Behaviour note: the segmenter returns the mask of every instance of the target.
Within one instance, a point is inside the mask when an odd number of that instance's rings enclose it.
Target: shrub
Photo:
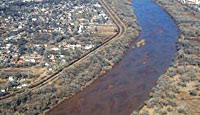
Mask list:
[[[189,93],[191,96],[196,96],[198,94],[194,91],[190,90]]]
[[[168,73],[169,78],[170,77],[174,77],[176,74],[177,73],[176,70],[169,70]]]
[[[178,113],[186,113],[184,109],[185,108],[179,108],[178,111]]]

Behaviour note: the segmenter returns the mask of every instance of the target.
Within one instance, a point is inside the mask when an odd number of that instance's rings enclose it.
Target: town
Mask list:
[[[53,73],[63,66],[69,64],[91,50],[98,46],[111,36],[115,34],[117,30],[111,19],[107,15],[99,3],[95,0],[86,0],[84,1],[76,0],[18,0],[5,0],[0,2],[0,71],[0,96],[4,96],[6,94],[10,91],[14,91],[21,88],[26,87],[32,83],[41,79]]]

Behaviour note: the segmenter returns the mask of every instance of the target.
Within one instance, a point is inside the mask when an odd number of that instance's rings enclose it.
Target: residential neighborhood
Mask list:
[[[4,0],[0,2],[0,69],[1,74],[0,76],[0,80],[3,84],[0,87],[1,92],[4,93],[8,90],[19,89],[26,86],[22,79],[26,79],[25,81],[33,82],[31,79],[39,78],[38,74],[50,75],[64,65],[70,64],[72,62],[83,55],[99,45],[111,35],[100,36],[96,35],[100,26],[105,27],[108,25],[114,26],[113,22],[107,15],[99,3],[95,0],[86,0],[84,1],[76,0],[18,0]],[[9,88],[8,86],[9,82],[13,84]],[[45,70],[40,72],[36,69]],[[111,33],[115,31],[114,28],[111,32]],[[27,77],[27,75],[33,77]],[[25,73],[26,75],[21,75]],[[20,75],[22,77],[18,77]]]
[[[200,0],[177,0],[184,4],[187,4],[188,5],[195,10],[199,11],[200,13]]]

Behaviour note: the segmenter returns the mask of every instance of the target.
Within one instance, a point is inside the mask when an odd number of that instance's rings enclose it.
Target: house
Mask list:
[[[83,25],[80,25],[79,28],[78,33],[82,33],[83,31]]]
[[[49,64],[47,63],[45,63],[45,66],[49,66]]]
[[[50,60],[54,60],[55,58],[55,56],[53,55],[51,55]]]
[[[15,88],[20,89],[22,88],[22,86],[18,86]]]
[[[36,63],[35,59],[25,59],[26,62],[35,63]]]
[[[69,44],[68,43],[67,48],[72,48],[74,50],[76,48],[80,48],[82,46],[78,44],[77,45],[73,45]]]
[[[5,89],[1,89],[1,92],[4,93],[7,91]]]
[[[24,64],[26,62],[24,60],[20,60],[16,63],[20,64]]]
[[[87,51],[88,50],[94,47],[94,45],[87,45],[84,47]]]
[[[66,60],[64,59],[62,59],[62,62],[66,62]]]
[[[98,3],[94,4],[95,7],[101,8],[101,5]]]
[[[53,71],[53,69],[51,68],[49,68],[49,71]]]
[[[9,81],[14,81],[14,77],[13,76],[9,76],[9,80],[8,78]]]
[[[37,21],[37,18],[32,18],[32,21]]]
[[[59,51],[59,48],[58,47],[54,47],[50,49],[53,51]]]
[[[0,29],[5,29],[6,27],[2,25],[1,27],[0,25]]]
[[[27,87],[28,85],[24,83],[25,84],[20,85],[23,87]]]
[[[9,49],[12,45],[13,44],[6,44],[6,49]]]

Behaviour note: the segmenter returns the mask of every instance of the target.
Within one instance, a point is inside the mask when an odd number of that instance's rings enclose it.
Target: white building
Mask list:
[[[94,4],[95,7],[101,8],[101,5],[98,3]]]
[[[78,33],[82,33],[83,31],[83,25],[80,25],[79,28]]]
[[[178,0],[185,4],[195,4],[200,5],[200,0]]]
[[[50,49],[54,51],[59,51],[59,48],[58,47],[54,47]]]
[[[5,89],[1,89],[1,92],[4,93],[7,91]]]
[[[14,77],[13,76],[9,76],[9,80],[8,78],[9,81],[14,81]]]
[[[85,49],[88,50],[94,47],[94,45],[87,45],[86,44]]]
[[[81,48],[81,45],[77,44],[78,45],[73,45],[69,44],[65,47],[70,48],[72,48],[74,50],[76,48]]]
[[[27,87],[29,85],[25,84],[20,85],[23,87]]]
[[[21,86],[17,86],[17,89],[21,89],[23,87]]]
[[[34,59],[25,59],[26,62],[35,63],[36,63],[36,60]]]

